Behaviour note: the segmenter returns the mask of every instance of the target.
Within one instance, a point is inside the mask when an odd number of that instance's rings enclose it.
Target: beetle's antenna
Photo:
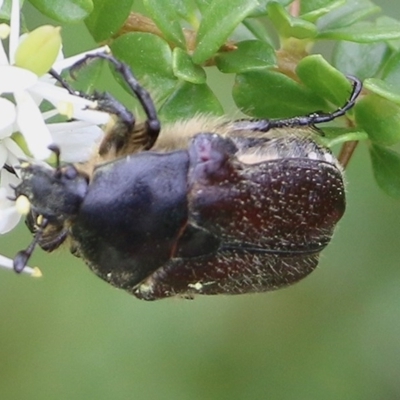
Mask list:
[[[13,268],[16,273],[21,273],[26,266],[29,260],[33,253],[36,246],[40,240],[48,223],[48,220],[44,218],[41,218],[41,222],[35,235],[32,241],[26,249],[18,252],[13,261]]]
[[[362,83],[358,78],[351,76],[346,76],[353,84],[351,95],[342,107],[330,113],[322,113],[316,112],[308,115],[284,119],[266,119],[240,120],[235,122],[235,129],[241,130],[246,129],[257,131],[266,132],[275,128],[310,126],[317,124],[331,121],[341,116],[345,115],[346,112],[354,106],[356,100],[360,94],[362,89]]]
[[[78,69],[92,59],[99,58],[105,59],[113,65],[116,71],[120,73],[129,87],[137,98],[142,106],[147,116],[146,127],[147,133],[150,139],[148,146],[147,144],[147,149],[151,148],[156,141],[160,130],[160,122],[159,122],[155,106],[149,94],[139,83],[128,65],[119,61],[111,55],[106,53],[97,53],[93,54],[88,54],[70,68],[72,75],[76,69]]]

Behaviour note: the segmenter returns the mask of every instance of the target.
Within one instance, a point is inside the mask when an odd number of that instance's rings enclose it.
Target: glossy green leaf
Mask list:
[[[356,124],[366,131],[371,141],[377,144],[385,146],[389,146],[399,142],[400,140],[400,106],[379,96],[371,94],[358,101],[355,107]]]
[[[398,24],[394,23],[391,25],[388,24],[384,26],[381,25],[376,22],[360,22],[353,25],[341,28],[323,31],[318,34],[317,39],[345,40],[362,43],[374,42],[387,40],[391,40],[400,38],[400,32],[398,29]]]
[[[181,48],[185,48],[186,44],[181,25],[180,24],[175,1],[146,0],[142,0],[147,12],[163,34],[166,40]]]
[[[381,16],[383,17],[378,18],[377,22],[378,24],[383,26],[388,25],[393,26],[397,25],[397,30],[400,30],[400,21],[390,17],[386,16]],[[400,39],[396,39],[398,40],[392,40],[386,43],[391,50],[395,51],[399,51],[400,49]]]
[[[301,60],[297,66],[296,73],[304,84],[320,96],[327,99],[337,106],[342,106],[348,99],[352,89],[351,84],[347,78],[339,71],[333,67],[320,55],[311,55]]]
[[[264,70],[254,70],[249,72],[243,73],[237,75],[233,90],[233,97],[238,107],[243,110],[246,114],[260,118],[290,117],[303,115],[320,110],[327,110],[327,103],[321,98],[310,90],[284,75],[274,71]]]
[[[188,82],[182,82],[168,98],[160,109],[159,112],[160,119],[164,121],[175,121],[181,119],[186,119],[191,118],[197,114],[202,114],[223,115],[223,108],[214,94],[206,84],[192,84]]]
[[[319,32],[321,32],[350,26],[359,21],[380,11],[380,8],[369,0],[358,0],[356,1],[348,1],[344,2],[342,6],[336,9],[323,17],[319,19],[317,24]]]
[[[304,20],[300,18],[296,18],[292,17],[284,7],[278,3],[269,3],[268,8],[268,15],[271,21],[281,36],[286,37],[293,37],[301,39],[312,38],[316,35],[317,31],[316,26],[312,23]]]
[[[268,7],[269,3],[273,2],[278,3],[283,6],[286,6],[290,4],[293,0],[258,0],[259,5],[249,14],[249,17],[258,17],[269,14],[268,13]]]
[[[394,151],[375,144],[370,146],[370,153],[374,176],[380,188],[389,195],[397,199],[400,199],[400,155]]]
[[[110,38],[112,36],[121,28],[129,15],[134,0],[118,0],[118,6],[116,6],[115,1],[109,0],[93,0],[94,6],[94,10],[85,21],[86,26],[93,37],[97,42],[100,42]]]
[[[214,55],[225,42],[229,36],[239,24],[257,5],[257,0],[218,0],[211,3],[209,7],[205,10],[198,31],[196,48],[193,55],[193,61],[198,64],[201,64]]]
[[[96,89],[98,84],[98,80],[102,74],[103,68],[106,62],[102,59],[98,59],[88,63],[76,70],[75,69],[72,77],[68,70],[63,71],[62,75],[64,80],[71,86],[76,90],[80,91],[84,93],[93,93]]]
[[[373,43],[358,43],[341,41],[336,44],[333,54],[333,65],[347,75],[353,75],[362,80],[377,74],[387,59],[389,53],[387,44],[385,42]]]
[[[201,13],[202,14],[204,14],[209,7],[210,7],[213,0],[195,0],[195,2],[197,6]]]
[[[394,86],[398,88],[398,91],[400,91],[400,52],[397,52],[389,59],[382,72],[382,78],[385,82]]]
[[[4,0],[3,4],[0,10],[0,20],[5,20],[9,21],[10,20],[11,10],[11,6],[12,0]],[[21,0],[20,2],[19,0],[19,6],[21,10],[25,0]]]
[[[321,137],[319,141],[321,141],[326,147],[331,147],[342,144],[349,141],[364,141],[368,139],[367,133],[361,129],[357,128],[330,127],[324,127],[323,130],[324,136]]]
[[[130,33],[122,36],[115,40],[111,46],[112,51],[115,56],[122,61],[126,62],[132,69],[138,80],[153,92],[159,98],[163,98],[168,95],[175,86],[177,82],[172,69],[172,55],[171,50],[167,42],[155,35],[147,33]]]
[[[78,22],[88,17],[88,15],[92,12],[93,8],[93,0],[66,0],[62,1],[52,0],[30,0],[30,3],[35,7],[42,13],[47,16],[59,22],[72,23]]]
[[[301,18],[302,18],[308,21],[313,22],[317,21],[320,17],[345,4],[346,0],[308,0],[300,3],[301,10],[300,11]]]
[[[215,59],[217,67],[224,73],[238,73],[260,68],[275,67],[277,63],[275,52],[273,48],[268,43],[258,40],[246,40],[248,41],[243,41],[236,44],[237,48],[235,51],[221,53],[216,56]]]
[[[171,0],[171,2],[175,7],[177,14],[185,20],[195,26],[197,25],[197,18],[196,14],[197,12],[197,8],[196,4],[194,0]]]
[[[264,23],[263,23],[259,20],[250,18],[246,18],[242,23],[254,36],[255,39],[258,39],[268,43],[272,45],[272,40],[270,36]]]
[[[376,94],[388,100],[396,103],[400,105],[400,88],[398,85],[384,81],[380,79],[375,78],[371,78],[364,81],[364,88],[371,92]]]
[[[206,82],[206,73],[202,67],[193,63],[191,57],[183,50],[179,48],[175,48],[173,51],[172,66],[174,74],[179,79],[196,84],[202,84]]]

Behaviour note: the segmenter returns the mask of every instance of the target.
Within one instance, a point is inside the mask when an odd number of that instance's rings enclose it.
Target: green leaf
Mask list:
[[[42,13],[47,16],[59,22],[71,23],[75,23],[81,21],[87,17],[92,12],[93,8],[93,0],[66,0],[62,1],[50,0],[30,0],[30,3],[35,7]]]
[[[383,70],[382,75],[382,79],[387,83],[399,88],[398,91],[400,91],[400,52],[397,52],[389,59]]]
[[[197,45],[193,55],[193,61],[197,64],[201,64],[214,55],[225,42],[229,36],[239,24],[257,5],[257,0],[217,0],[212,2],[204,12],[203,17],[198,30],[197,39]]]
[[[375,178],[379,186],[382,190],[393,198],[400,199],[400,155],[393,151],[384,147],[375,144],[370,146],[370,153],[374,175]]]
[[[233,90],[233,97],[237,106],[249,115],[260,118],[291,117],[305,115],[319,110],[323,110],[328,108],[325,101],[310,90],[284,75],[275,71],[263,70],[254,70],[248,72],[237,74]]]
[[[394,103],[374,94],[370,94],[358,101],[355,107],[355,114],[357,125],[366,131],[371,141],[379,145],[390,146],[400,141],[400,107]]]
[[[376,94],[388,100],[400,105],[400,88],[397,84],[388,83],[380,79],[375,78],[371,78],[364,81],[364,88],[371,92]]]
[[[148,33],[128,33],[115,40],[111,46],[113,54],[120,60],[127,63],[132,69],[139,81],[156,94],[157,97],[161,99],[166,97],[176,85],[177,81],[172,69],[172,55],[171,50],[167,42],[155,35]]]
[[[297,66],[296,71],[297,74],[303,83],[321,97],[326,98],[331,102],[337,106],[342,106],[347,100],[352,89],[351,84],[347,78],[339,71],[333,67],[320,55],[312,55],[302,59]]]
[[[368,139],[367,133],[361,129],[357,128],[330,127],[324,127],[323,130],[324,135],[318,140],[321,142],[327,147],[332,147],[350,141],[363,141]]]
[[[197,12],[197,8],[195,3],[194,0],[171,0],[171,1],[174,5],[176,9],[177,14],[185,20],[190,23],[194,26],[197,26],[197,18],[196,14]]]
[[[293,0],[258,0],[259,5],[249,14],[249,17],[253,18],[263,16],[268,14],[268,7],[269,3],[273,2],[281,4],[282,6],[286,6],[290,4]]]
[[[215,58],[217,67],[224,73],[238,73],[248,71],[253,69],[257,69],[269,67],[275,67],[277,63],[275,52],[273,48],[269,44],[259,40],[246,40],[248,41],[243,41],[236,44],[237,48],[235,51],[220,53]]]
[[[255,36],[253,37],[257,39],[268,43],[272,46],[272,41],[268,32],[265,25],[260,20],[248,18],[241,23]]]
[[[319,19],[317,24],[319,32],[329,31],[335,29],[341,28],[353,25],[358,21],[376,13],[380,12],[380,8],[368,0],[359,0],[355,1],[348,1],[344,2],[343,6],[336,9],[323,17]]]
[[[315,22],[324,15],[341,6],[345,4],[346,0],[308,0],[300,3],[301,9],[300,16],[304,19],[311,22]]]
[[[271,21],[274,25],[279,33],[281,37],[293,37],[301,39],[312,38],[316,35],[317,31],[316,26],[312,23],[304,20],[300,18],[295,18],[291,16],[285,8],[281,5],[277,3],[269,3],[268,8],[268,15]]]
[[[97,88],[98,80],[102,73],[105,61],[101,59],[100,59],[90,62],[75,71],[74,72],[74,77],[71,76],[68,70],[64,70],[62,74],[63,79],[72,86],[75,90],[80,91],[84,93],[92,93]]]
[[[379,18],[378,17],[377,24],[383,26],[389,25],[392,26],[396,26],[397,24],[397,30],[400,30],[400,21],[397,20],[393,18],[387,16],[383,16]],[[399,39],[397,40],[392,40],[386,43],[391,50],[398,51],[400,50],[400,41]]]
[[[172,67],[175,76],[180,79],[189,82],[196,84],[202,84],[206,82],[206,74],[203,68],[193,63],[191,57],[183,50],[177,47],[173,51]]]
[[[185,49],[186,43],[181,26],[179,22],[179,16],[177,12],[177,6],[174,0],[163,1],[157,0],[142,0],[147,12],[161,31],[167,41],[171,42],[175,45]]]
[[[209,87],[205,84],[192,84],[188,82],[182,82],[168,98],[159,110],[160,119],[164,121],[176,121],[180,119],[189,119],[198,114],[202,114],[223,115],[223,108]]]
[[[0,10],[0,20],[4,20],[9,21],[11,16],[11,6],[12,0],[4,0],[3,4]],[[19,1],[19,7],[21,10],[24,3],[24,0],[20,0],[22,1]]]
[[[377,43],[358,43],[342,41],[336,44],[333,54],[333,65],[345,74],[357,76],[359,79],[364,80],[377,74],[380,70],[387,59],[389,53],[387,44],[383,42]]]
[[[195,0],[195,2],[197,6],[201,13],[202,14],[204,14],[209,7],[210,7],[213,0]]]
[[[128,17],[134,0],[119,0],[117,8],[114,0],[93,0],[94,6],[94,10],[85,21],[86,26],[93,37],[97,42],[100,42],[110,38],[112,36],[121,28]]]
[[[398,29],[398,24],[394,23],[393,24],[381,25],[377,22],[374,23],[370,22],[360,22],[353,25],[341,28],[323,31],[318,34],[317,39],[345,40],[362,43],[374,42],[387,40],[391,40],[400,38],[400,32]]]

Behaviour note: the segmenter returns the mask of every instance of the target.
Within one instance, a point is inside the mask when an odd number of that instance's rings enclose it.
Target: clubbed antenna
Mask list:
[[[46,227],[48,223],[47,219],[43,218],[39,216],[40,222],[39,227],[32,241],[26,249],[18,252],[13,261],[13,267],[15,272],[20,273],[23,271],[33,253],[36,246],[40,240]]]

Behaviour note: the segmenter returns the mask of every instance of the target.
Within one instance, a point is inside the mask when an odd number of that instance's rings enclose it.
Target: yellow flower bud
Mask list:
[[[39,76],[41,76],[49,71],[54,63],[60,50],[62,42],[60,32],[61,28],[48,25],[44,25],[30,32],[25,39],[21,42],[16,51],[15,58],[15,65],[33,72]]]

